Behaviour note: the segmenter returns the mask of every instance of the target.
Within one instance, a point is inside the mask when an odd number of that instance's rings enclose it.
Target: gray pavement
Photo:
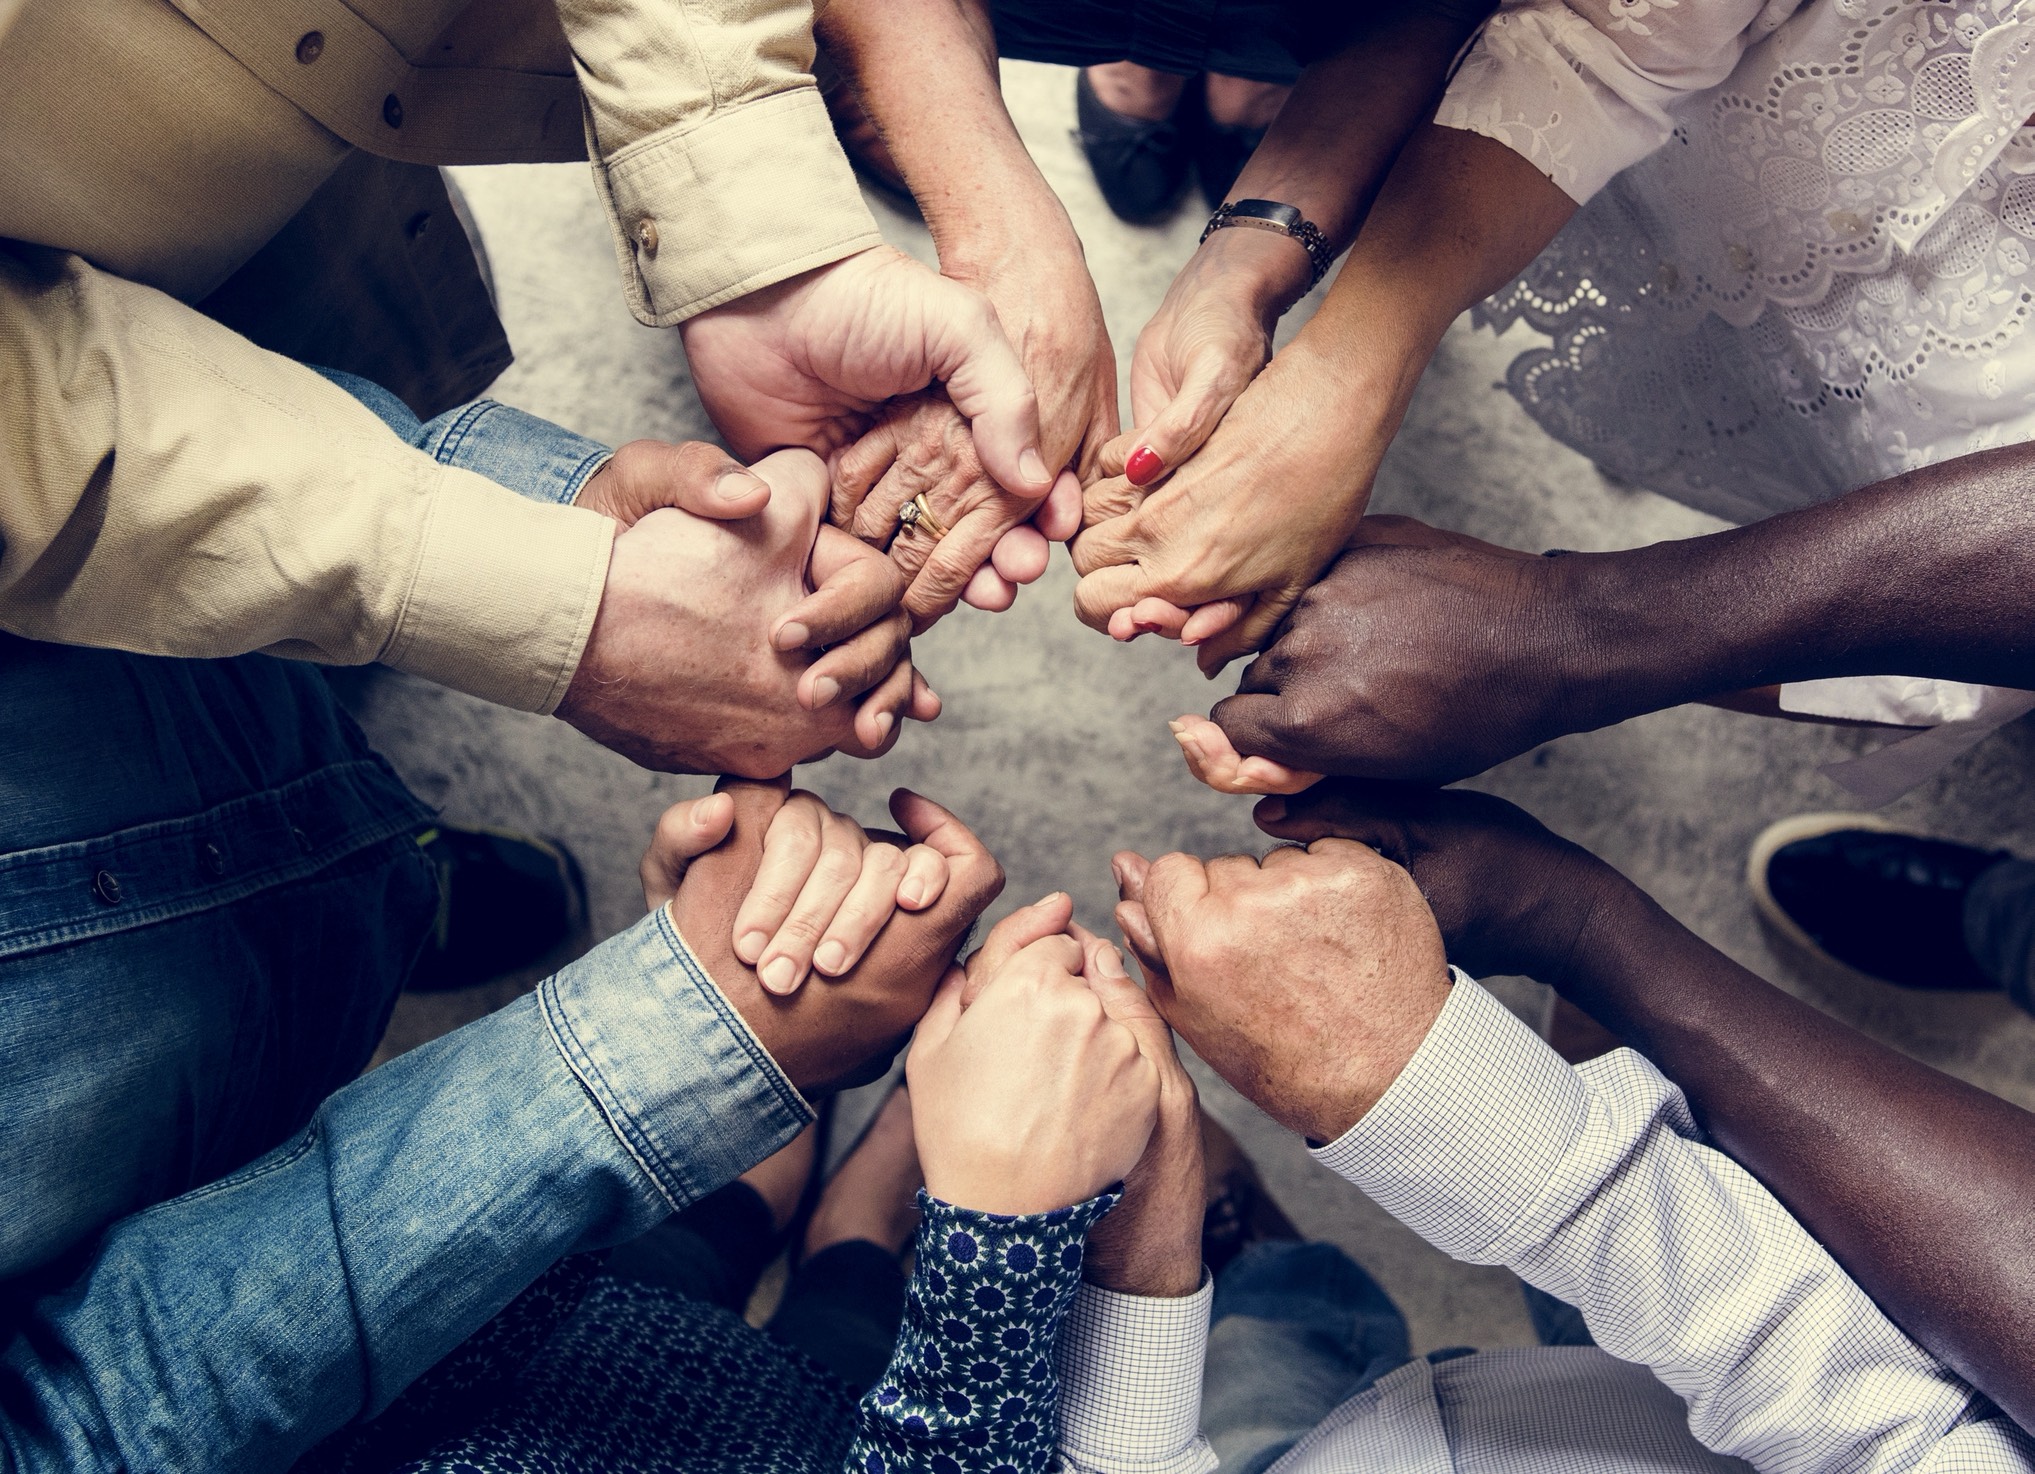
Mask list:
[[[917,655],[948,712],[875,764],[836,759],[800,771],[800,782],[872,823],[895,785],[919,787],[967,817],[1003,859],[1011,881],[996,914],[1057,888],[1071,891],[1084,921],[1105,926],[1113,899],[1107,859],[1115,849],[1218,851],[1263,847],[1243,801],[1216,796],[1190,781],[1164,723],[1222,695],[1171,645],[1118,646],[1082,627],[1070,611],[1071,569],[1059,554],[1051,573],[1000,617],[963,610],[919,642]],[[1874,736],[1691,708],[1552,743],[1479,780],[1625,869],[1682,920],[1750,967],[1914,1054],[2035,1107],[2035,1023],[1995,997],[1921,997],[1859,981],[1810,977],[1777,960],[1755,920],[1740,878],[1748,841],[1767,821],[1801,811],[1851,806],[1816,765],[1878,745]],[[638,327],[622,306],[608,233],[581,165],[458,170],[487,243],[519,361],[494,390],[499,398],[605,440],[709,436],[675,335]],[[641,910],[634,869],[656,816],[669,802],[706,791],[707,781],[645,773],[551,720],[505,712],[398,676],[370,681],[361,696],[367,728],[418,791],[452,817],[553,834],[571,845],[586,867],[599,935],[621,928]],[[1618,488],[1539,433],[1499,386],[1508,359],[1531,343],[1521,330],[1501,341],[1459,323],[1445,341],[1381,475],[1374,505],[1517,546],[1605,549],[1700,533],[1720,524],[1648,493]],[[1417,1346],[1529,1344],[1532,1335],[1509,1274],[1447,1262],[1308,1160],[1298,1144],[1201,1071],[1211,1109],[1244,1141],[1281,1201],[1306,1232],[1339,1241],[1373,1270],[1408,1313]],[[1136,334],[1199,233],[1192,207],[1163,229],[1126,228],[1108,215],[1073,143],[1071,73],[1015,63],[1005,70],[1014,115],[1081,232],[1125,371]],[[1887,812],[1954,837],[2035,850],[2035,812],[2023,785],[2035,740],[2017,724]],[[888,236],[929,260],[924,230],[876,206]],[[1529,1015],[1542,1004],[1539,989],[1519,983],[1506,996]]]

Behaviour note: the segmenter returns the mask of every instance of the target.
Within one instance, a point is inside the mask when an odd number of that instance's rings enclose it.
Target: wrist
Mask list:
[[[1275,232],[1236,227],[1216,230],[1200,244],[1182,272],[1197,277],[1196,289],[1216,292],[1235,300],[1270,329],[1309,289],[1314,263],[1301,242]]]

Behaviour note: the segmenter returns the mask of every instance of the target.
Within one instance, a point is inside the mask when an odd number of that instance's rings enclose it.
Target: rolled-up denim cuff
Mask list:
[[[677,1211],[704,1196],[787,1144],[813,1117],[810,1108],[684,944],[662,906],[631,928],[541,984],[538,1003],[562,1055],[627,1150]]]
[[[423,426],[416,445],[442,463],[469,469],[533,500],[572,504],[585,484],[613,454],[611,447],[491,399],[481,399],[441,416]]]

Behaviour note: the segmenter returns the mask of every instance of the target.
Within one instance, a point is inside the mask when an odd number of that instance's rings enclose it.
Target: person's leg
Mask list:
[[[900,1087],[886,1100],[869,1129],[823,1190],[806,1234],[806,1252],[765,1330],[828,1368],[858,1396],[876,1383],[890,1362],[902,1321],[906,1283],[899,1259],[917,1231],[916,1194],[922,1182],[913,1135],[908,1093]]]
[[[1213,209],[1230,197],[1236,180],[1264,138],[1292,89],[1289,85],[1211,73],[1204,78],[1206,122],[1194,144],[1196,176],[1206,203]]]
[[[1123,61],[1083,68],[1076,79],[1077,137],[1111,212],[1128,223],[1150,223],[1170,213],[1180,197],[1191,162],[1188,141],[1199,110],[1182,104],[1190,78]]]
[[[0,638],[0,997],[10,1023],[0,1038],[0,1138],[7,1142],[0,1197],[0,1294],[25,1294],[107,1221],[225,1174],[299,1130],[319,1101],[364,1066],[437,907],[437,885],[412,836],[430,817],[338,708],[316,668],[262,657],[188,662]]]
[[[1217,1279],[1203,1396],[1203,1428],[1226,1474],[1261,1474],[1335,1407],[1410,1358],[1406,1324],[1394,1303],[1365,1271],[1333,1244],[1268,1240],[1248,1246]]]

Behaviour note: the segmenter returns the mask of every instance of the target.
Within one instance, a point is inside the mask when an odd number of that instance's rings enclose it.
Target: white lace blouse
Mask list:
[[[1490,136],[1533,162],[1583,208],[1520,280],[1476,309],[1477,320],[1500,331],[1523,320],[1554,339],[1510,364],[1509,388],[1544,428],[1613,475],[1739,523],[1825,499],[1914,466],[2035,437],[2035,274],[2035,127],[2035,0],[1506,0],[1467,55],[1437,114],[1441,124]],[[1910,703],[1913,722],[1942,721],[1955,715]]]

